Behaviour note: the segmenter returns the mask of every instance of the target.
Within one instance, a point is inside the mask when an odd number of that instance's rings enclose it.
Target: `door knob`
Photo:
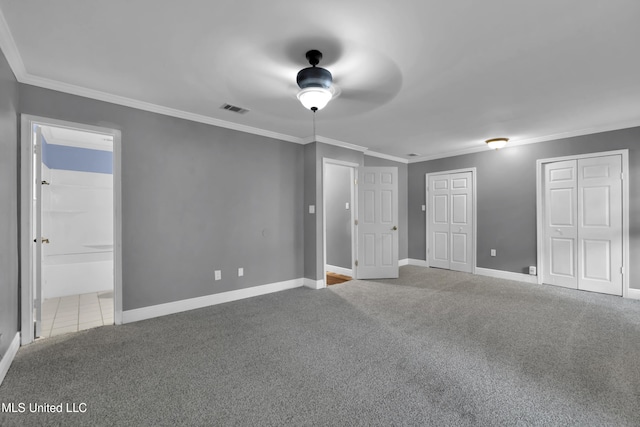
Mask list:
[[[42,243],[45,244],[43,243],[49,244],[50,242],[48,238],[41,238],[41,243]],[[34,242],[37,242],[37,239],[34,239]]]
[[[393,226],[391,230],[396,231],[397,230],[397,226]]]

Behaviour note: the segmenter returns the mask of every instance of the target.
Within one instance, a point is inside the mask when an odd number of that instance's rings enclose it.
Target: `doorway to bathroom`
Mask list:
[[[29,261],[23,268],[23,294],[23,345],[36,338],[45,338],[116,323],[121,317],[121,303],[119,297],[120,256],[119,245],[119,151],[120,135],[118,131],[77,124],[23,116],[23,167],[29,158],[28,173],[23,169],[23,178],[28,178],[29,190],[22,184],[23,234],[23,253]]]

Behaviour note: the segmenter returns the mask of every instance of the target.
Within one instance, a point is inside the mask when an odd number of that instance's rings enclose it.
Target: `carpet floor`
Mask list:
[[[43,340],[20,349],[0,389],[0,425],[89,425],[93,426],[224,425],[419,425],[450,426],[483,425],[640,426],[640,301],[547,286],[541,286],[442,270],[405,266],[398,280],[353,281],[317,291],[300,288],[120,326],[108,326]],[[85,412],[30,413],[30,406],[61,403]],[[8,413],[10,404],[25,404],[25,413]]]

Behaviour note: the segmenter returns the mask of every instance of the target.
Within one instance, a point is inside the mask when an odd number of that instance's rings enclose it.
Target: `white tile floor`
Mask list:
[[[106,292],[91,293],[48,299],[43,301],[42,308],[42,322],[41,337],[45,338],[92,328],[105,325],[109,325],[114,323],[113,305],[113,291],[104,291]]]

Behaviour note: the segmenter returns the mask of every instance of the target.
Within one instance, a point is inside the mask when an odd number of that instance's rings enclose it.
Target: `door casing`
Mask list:
[[[627,299],[629,291],[629,190],[629,170],[628,149],[559,157],[543,159],[538,159],[536,163],[536,205],[537,227],[537,284],[543,284],[543,279],[544,273],[548,267],[545,262],[546,256],[544,248],[544,175],[543,166],[548,163],[614,155],[621,155],[622,161],[622,231],[623,246],[622,249],[623,253],[622,257],[623,261],[623,297]]]
[[[34,341],[35,333],[33,324],[34,308],[34,286],[36,278],[34,272],[34,268],[41,268],[35,265],[35,258],[32,250],[33,240],[33,222],[34,214],[33,203],[34,193],[33,184],[36,178],[36,171],[33,163],[34,147],[31,129],[36,125],[68,128],[113,136],[113,178],[114,258],[114,324],[122,324],[122,218],[121,195],[121,134],[119,130],[29,115],[21,114],[21,147],[20,152],[21,164],[20,187],[20,245],[21,263],[20,270],[21,278],[20,282],[21,334],[21,344],[25,345]]]
[[[430,173],[425,175],[425,228],[426,232],[425,239],[425,263],[427,267],[430,267],[429,262],[429,251],[433,248],[430,248],[429,223],[430,218],[429,214],[430,210],[429,197],[429,178],[432,176],[454,174],[464,172],[471,172],[472,178],[472,218],[473,224],[472,231],[473,235],[471,253],[472,274],[476,274],[477,252],[477,178],[476,167],[467,168]]]

